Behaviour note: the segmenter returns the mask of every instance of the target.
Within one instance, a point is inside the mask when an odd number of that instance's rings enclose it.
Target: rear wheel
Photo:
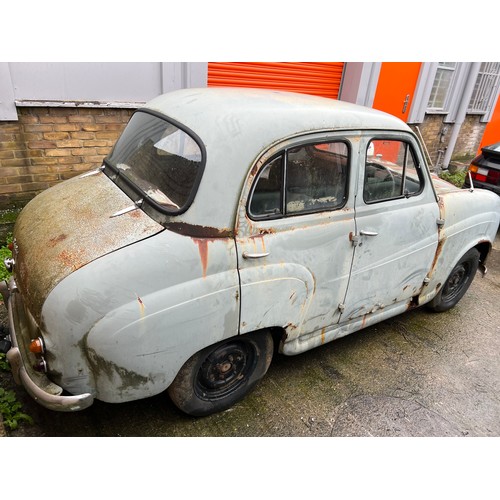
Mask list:
[[[453,269],[439,292],[433,300],[429,303],[428,307],[437,312],[443,312],[450,309],[456,305],[466,292],[473,280],[479,265],[480,254],[477,249],[473,248],[464,255]]]
[[[182,367],[168,390],[171,399],[178,408],[189,415],[198,416],[203,416],[225,410],[239,401],[252,390],[255,385],[266,373],[271,361],[273,352],[273,342],[270,332],[262,331],[235,337],[206,348],[193,355]]]

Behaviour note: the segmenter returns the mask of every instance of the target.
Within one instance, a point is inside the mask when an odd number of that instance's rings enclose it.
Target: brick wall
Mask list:
[[[461,127],[459,136],[455,148],[453,158],[458,159],[464,158],[471,159],[475,157],[477,153],[480,144],[487,124],[480,122],[480,117],[477,115],[467,115]]]
[[[434,165],[440,164],[442,166],[443,158],[450,139],[451,133],[453,128],[453,124],[443,122],[444,115],[433,114],[429,114],[425,116],[424,122],[418,125],[428,151]],[[461,127],[451,160],[461,160],[466,163],[476,155],[484,130],[486,124],[479,121],[480,117],[476,115],[467,115]],[[412,126],[413,130],[417,127]]]
[[[23,206],[37,194],[47,188],[59,182],[101,165],[102,160],[108,153],[134,111],[129,109],[71,108],[20,107],[18,111],[19,121],[0,122],[0,210]]]

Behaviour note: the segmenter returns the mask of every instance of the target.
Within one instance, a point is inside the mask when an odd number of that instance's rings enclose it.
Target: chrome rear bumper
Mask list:
[[[85,409],[93,404],[94,398],[92,394],[88,393],[68,396],[62,395],[63,389],[49,380],[47,376],[34,370],[26,357],[28,351],[25,343],[30,334],[25,331],[28,327],[24,309],[20,303],[14,279],[12,277],[8,285],[5,281],[0,283],[0,292],[8,311],[10,334],[12,346],[7,353],[7,358],[11,366],[13,377],[17,384],[22,384],[31,397],[41,405],[49,409],[59,411],[76,411]]]

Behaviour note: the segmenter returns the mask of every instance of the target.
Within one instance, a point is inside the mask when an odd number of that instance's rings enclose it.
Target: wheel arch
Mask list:
[[[485,270],[485,266],[488,256],[489,256],[492,249],[492,243],[488,241],[483,241],[476,244],[475,248],[479,251],[480,255],[480,269],[484,274]]]

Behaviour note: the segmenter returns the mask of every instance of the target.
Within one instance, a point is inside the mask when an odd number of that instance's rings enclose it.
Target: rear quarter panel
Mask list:
[[[103,402],[120,402],[154,395],[166,389],[186,360],[197,351],[224,338],[237,334],[239,317],[239,287],[234,240],[227,238],[200,241],[165,230],[158,235],[107,255],[74,272],[59,284],[49,296],[43,308],[44,330],[48,350],[52,352],[51,368],[62,375],[57,382],[70,392],[91,391]]]

